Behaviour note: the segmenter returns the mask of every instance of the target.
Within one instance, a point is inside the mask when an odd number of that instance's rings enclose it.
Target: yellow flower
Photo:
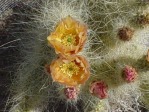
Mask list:
[[[89,77],[90,76],[89,65],[87,61],[84,57],[80,56],[74,56],[68,59],[64,58],[65,57],[60,57],[52,62],[51,65],[46,67],[48,73],[49,70],[51,74],[54,81],[64,84],[68,86],[77,86],[77,85],[85,83],[86,81]]]
[[[79,22],[72,18],[73,17],[67,16],[66,18],[62,19],[58,25],[57,26],[54,32],[52,32],[50,36],[47,37],[48,42],[54,47],[57,54],[60,54],[64,56],[75,54],[76,54],[80,51],[81,51],[84,45],[87,38],[87,27],[86,25]]]

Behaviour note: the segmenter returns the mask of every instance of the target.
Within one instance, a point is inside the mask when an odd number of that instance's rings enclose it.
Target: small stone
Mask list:
[[[118,35],[119,39],[124,41],[128,41],[133,37],[134,31],[134,30],[128,27],[123,27],[124,28],[120,28],[118,31]]]

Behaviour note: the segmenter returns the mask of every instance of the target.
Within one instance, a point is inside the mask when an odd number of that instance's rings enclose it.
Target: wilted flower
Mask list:
[[[125,80],[129,83],[135,81],[135,80],[137,77],[137,73],[135,69],[136,68],[134,68],[130,66],[126,66],[123,70],[123,76]]]
[[[52,32],[50,36],[47,37],[49,43],[54,47],[57,54],[60,54],[64,56],[69,55],[75,54],[82,50],[83,47],[87,38],[87,27],[86,25],[79,22],[72,18],[73,17],[68,16],[67,17],[61,20],[60,22],[57,26],[54,32]]]
[[[64,93],[67,99],[68,99],[72,100],[77,99],[78,91],[75,87],[67,87],[65,88],[64,89]]]
[[[48,71],[49,68],[53,79],[53,80],[66,85],[69,86],[77,86],[77,85],[85,83],[85,82],[89,77],[90,76],[89,65],[87,61],[84,57],[80,56],[72,56],[71,58],[67,59],[63,57],[59,57],[59,58],[53,61],[49,67],[46,67],[48,73],[49,69]]]
[[[97,97],[101,99],[103,99],[107,97],[108,95],[107,96],[107,91],[108,87],[105,82],[101,81],[95,81],[97,82],[93,82],[91,85],[90,89],[90,93],[91,93]]]

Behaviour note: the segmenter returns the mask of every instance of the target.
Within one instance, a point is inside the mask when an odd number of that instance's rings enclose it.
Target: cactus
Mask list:
[[[25,35],[21,35],[23,45],[20,50],[23,52],[23,62],[21,62],[16,74],[16,76],[11,87],[12,98],[8,99],[11,105],[10,111],[15,112],[36,112],[40,112],[49,110],[51,112],[56,112],[57,106],[63,101],[67,107],[69,105],[76,107],[74,111],[78,112],[77,103],[80,102],[84,112],[129,112],[127,111],[137,112],[141,111],[142,106],[149,110],[149,97],[148,93],[149,89],[149,67],[149,55],[148,51],[149,33],[149,5],[148,1],[138,0],[72,0],[45,0],[40,3],[38,8],[32,7],[31,18]],[[67,35],[62,37],[62,40],[59,39],[61,35]],[[71,44],[78,46],[73,48]],[[73,33],[75,29],[77,33]],[[77,34],[78,38],[74,38]],[[62,42],[61,46],[58,42]],[[64,112],[68,110],[60,110]],[[76,44],[80,42],[82,44]]]

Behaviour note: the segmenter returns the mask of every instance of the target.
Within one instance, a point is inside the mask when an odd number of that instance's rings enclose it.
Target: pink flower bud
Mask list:
[[[123,75],[125,80],[129,83],[135,81],[135,80],[137,77],[137,73],[135,69],[136,68],[134,68],[130,66],[126,66],[123,70]]]
[[[78,92],[76,88],[74,87],[68,87],[64,89],[64,93],[67,99],[73,100],[77,98]]]
[[[107,91],[108,87],[105,82],[101,81],[96,81],[98,82],[93,82],[91,85],[90,89],[90,93],[91,93],[101,99],[103,99],[107,97],[108,95],[107,96]]]

